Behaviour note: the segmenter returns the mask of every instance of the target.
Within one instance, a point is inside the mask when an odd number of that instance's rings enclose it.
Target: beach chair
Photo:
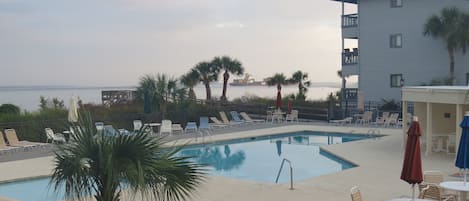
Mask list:
[[[30,150],[35,148],[39,148],[44,144],[40,143],[35,143],[27,141],[20,141],[17,136],[16,131],[13,129],[5,129],[4,131],[6,139],[7,139],[9,146],[17,147],[21,147],[25,149],[26,150]]]
[[[225,112],[224,111],[220,111],[219,113],[223,123],[229,125],[233,126],[234,125],[240,125],[241,123],[242,122],[238,122],[230,121],[227,116]]]
[[[329,122],[334,124],[339,125],[351,124],[353,119],[353,117],[346,117],[346,118],[338,120],[330,120]]]
[[[105,132],[104,131],[104,123],[102,122],[95,122],[95,124],[96,130],[98,134],[101,133]]]
[[[291,110],[291,113],[286,115],[285,120],[287,123],[288,121],[292,122],[294,121],[299,122],[298,115],[299,111],[297,110]]]
[[[17,151],[21,150],[20,149],[19,147],[14,147],[8,146],[6,142],[5,143],[4,135],[2,131],[0,131],[0,155],[7,154]]]
[[[176,133],[177,132],[183,134],[184,134],[184,130],[181,125],[182,124],[172,124],[171,126],[171,130],[172,134]]]
[[[224,128],[230,125],[228,124],[226,124],[222,122],[222,121],[215,117],[210,117],[210,120],[214,123],[211,123],[208,125],[212,127],[210,128]],[[200,130],[200,127],[199,128]]]
[[[51,143],[65,143],[66,141],[66,140],[62,134],[58,133],[57,134],[50,128],[45,128],[46,138],[46,143],[50,142]]]
[[[362,198],[361,193],[358,187],[356,186],[355,186],[350,189],[351,195],[351,200],[354,201],[362,201]]]
[[[172,124],[171,120],[162,120],[160,131],[160,135],[162,135],[164,133],[169,133],[167,134],[172,135]]]
[[[265,120],[261,119],[253,119],[245,112],[240,112],[241,117],[243,117],[246,122],[259,123],[265,123]]]
[[[203,132],[208,133],[206,134],[211,135],[211,132],[212,130],[209,124],[209,120],[208,117],[206,117],[202,116],[201,118],[200,116],[199,123],[199,127],[198,131],[203,135]]]
[[[238,112],[236,111],[230,111],[230,114],[232,118],[232,122],[238,123],[240,124],[247,123],[249,123],[245,121],[241,119],[241,118]]]
[[[184,130],[185,133],[191,132],[195,132],[195,134],[198,130],[196,122],[187,122],[186,126]],[[208,119],[207,117],[207,121],[208,123]]]

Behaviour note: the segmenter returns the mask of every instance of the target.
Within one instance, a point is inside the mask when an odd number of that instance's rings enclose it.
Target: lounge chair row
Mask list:
[[[20,141],[14,129],[5,129],[4,132],[0,131],[0,155],[14,153],[14,152],[23,151],[29,151],[37,149],[42,148],[48,147],[48,145],[44,143],[40,143],[25,141]]]

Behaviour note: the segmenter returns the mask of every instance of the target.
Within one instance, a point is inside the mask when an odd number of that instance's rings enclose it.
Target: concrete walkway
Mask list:
[[[283,201],[287,200],[304,201],[319,200],[323,201],[350,200],[349,189],[356,184],[361,190],[364,200],[382,201],[402,196],[410,196],[412,191],[409,185],[399,179],[403,160],[402,129],[385,129],[379,128],[379,132],[388,136],[377,139],[372,139],[357,141],[341,144],[328,145],[321,148],[358,165],[357,167],[340,172],[309,179],[299,182],[295,182],[295,190],[289,190],[289,184],[275,184],[241,180],[215,176],[210,176],[207,180],[198,190],[192,201],[236,201],[240,200],[251,201],[267,200],[272,201]],[[287,125],[278,127],[253,130],[248,130],[220,135],[215,135],[210,138],[204,138],[205,142],[232,139],[243,137],[250,137],[305,130],[350,133],[368,133],[371,128],[344,127],[321,125],[302,125]],[[0,182],[16,179],[49,175],[53,166],[52,157],[43,157],[31,159],[0,163]],[[422,156],[423,162],[423,170],[442,170],[447,176],[458,171],[453,165],[454,155],[436,154],[430,156]],[[180,139],[169,144],[171,145],[196,141],[193,139]],[[454,180],[458,178],[447,177],[448,180]],[[202,143],[200,137],[197,142]]]

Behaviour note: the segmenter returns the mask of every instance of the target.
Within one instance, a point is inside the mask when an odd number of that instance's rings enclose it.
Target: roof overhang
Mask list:
[[[442,104],[469,104],[469,86],[423,86],[419,87],[406,87],[402,88],[402,97],[404,101],[417,102],[444,103]]]
[[[331,0],[334,1],[341,2],[344,1],[342,2],[347,3],[358,4],[358,0]]]

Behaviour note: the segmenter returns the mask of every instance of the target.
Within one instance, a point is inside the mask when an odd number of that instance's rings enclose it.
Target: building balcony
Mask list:
[[[342,93],[344,98],[343,100],[351,101],[355,101],[358,100],[358,88],[344,88],[343,90],[342,88]]]
[[[343,53],[342,54],[342,72],[344,76],[354,75],[358,75],[359,71],[358,72],[359,65],[358,63],[359,59],[359,55],[358,48],[353,48],[353,50],[351,52],[350,49],[344,49]]]
[[[357,39],[358,37],[358,14],[350,14],[348,15],[342,15],[342,36],[345,38]]]

